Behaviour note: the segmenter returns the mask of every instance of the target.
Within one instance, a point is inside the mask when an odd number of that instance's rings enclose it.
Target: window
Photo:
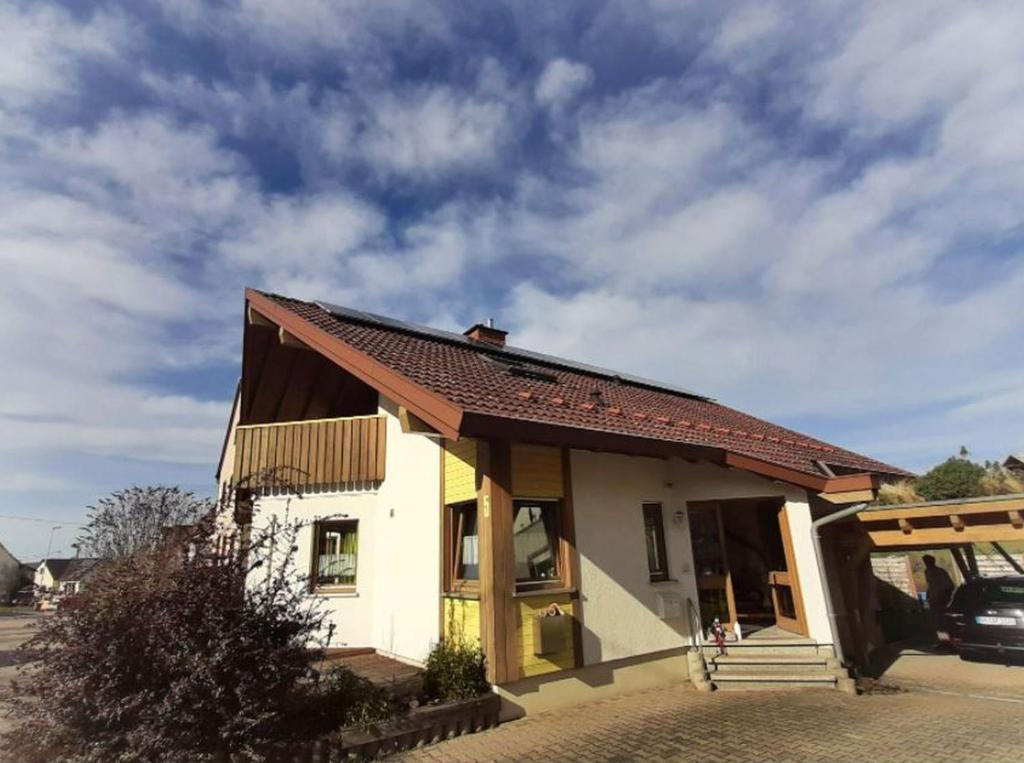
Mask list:
[[[528,587],[532,585],[554,582],[560,580],[559,563],[559,523],[560,503],[556,501],[539,501],[515,500],[514,504],[513,525],[513,547],[516,569],[516,584]]]
[[[322,522],[315,526],[315,545],[313,579],[315,588],[354,588],[356,580],[358,537],[356,521]]]
[[[664,527],[661,504],[655,503],[646,503],[642,505],[647,557],[650,581],[654,582],[665,581],[669,579],[669,571],[666,550]]]
[[[471,588],[479,584],[479,544],[478,515],[476,502],[468,502],[450,507],[451,537],[449,557],[452,588]]]

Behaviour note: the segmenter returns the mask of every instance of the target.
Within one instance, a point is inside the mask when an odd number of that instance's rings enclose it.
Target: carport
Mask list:
[[[974,544],[988,543],[1019,573],[1024,574],[1024,569],[1003,544],[1024,543],[1024,494],[940,501],[870,508],[858,514],[857,518],[866,532],[874,550],[909,549],[949,549],[965,579],[978,576],[979,572],[974,550]]]
[[[870,506],[846,521],[833,525],[823,539],[835,609],[837,630],[846,656],[864,669],[871,665],[873,655],[887,645],[881,622],[877,580],[871,562],[872,553],[905,551],[949,551],[963,580],[983,575],[985,571],[976,551],[980,544],[992,549],[995,556],[1010,574],[1024,574],[1024,494],[1017,494],[895,505]]]

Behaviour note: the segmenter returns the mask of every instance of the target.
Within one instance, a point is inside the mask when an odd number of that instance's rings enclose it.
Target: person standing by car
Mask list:
[[[927,599],[929,608],[933,613],[937,627],[941,627],[942,618],[947,608],[955,587],[952,579],[946,571],[937,565],[936,558],[929,553],[921,557],[925,567],[925,575],[927,586]]]

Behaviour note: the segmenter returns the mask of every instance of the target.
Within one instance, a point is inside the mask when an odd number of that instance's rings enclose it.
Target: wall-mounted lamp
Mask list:
[[[683,509],[674,512],[673,517],[675,524],[683,524],[686,520],[686,511]]]

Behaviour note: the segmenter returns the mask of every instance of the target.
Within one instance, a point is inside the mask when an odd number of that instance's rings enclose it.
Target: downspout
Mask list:
[[[841,665],[845,663],[842,647],[837,625],[837,617],[823,556],[821,541],[820,528],[831,523],[854,515],[867,508],[868,503],[859,503],[824,516],[812,522],[812,536],[819,576],[822,581],[829,624],[836,656]]]

